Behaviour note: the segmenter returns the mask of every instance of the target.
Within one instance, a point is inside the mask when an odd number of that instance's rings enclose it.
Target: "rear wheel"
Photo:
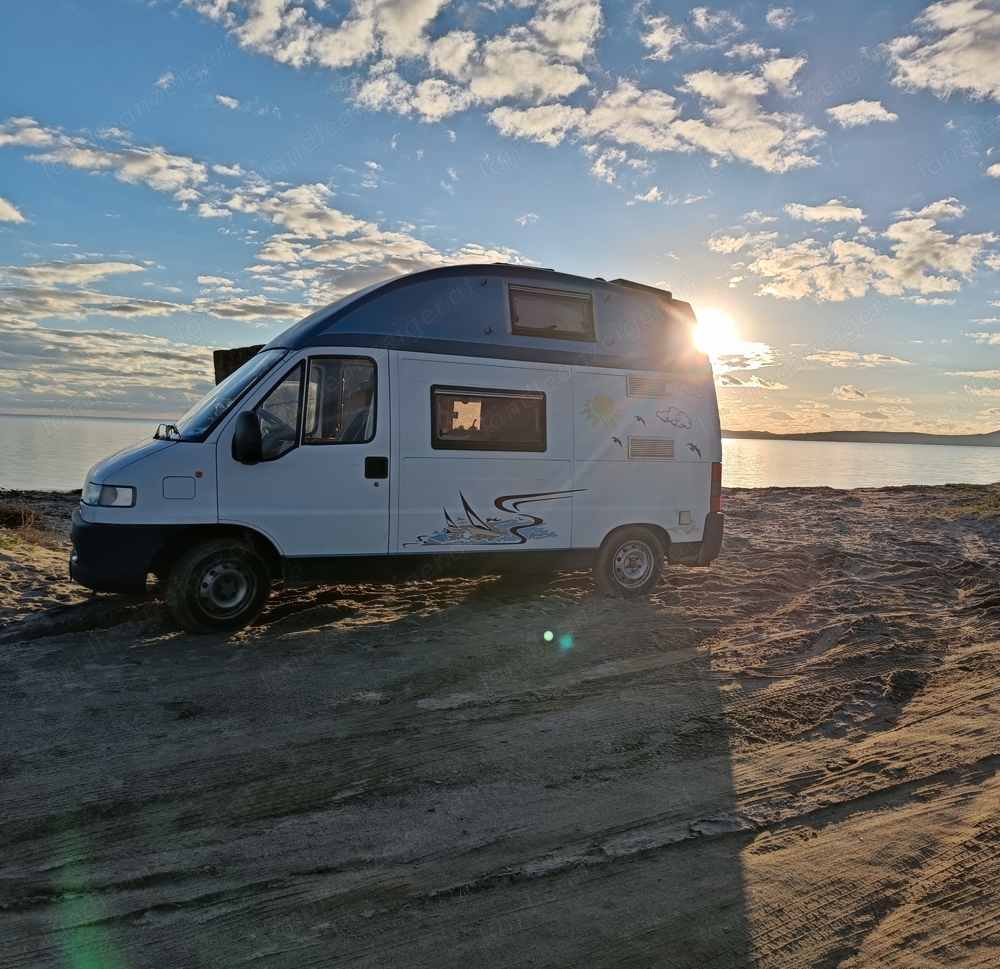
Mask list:
[[[632,597],[648,593],[659,581],[664,566],[664,552],[658,539],[649,529],[639,526],[629,526],[617,530],[606,538],[599,551],[594,570],[595,579],[600,590],[624,597]]]
[[[166,599],[170,611],[185,630],[196,633],[229,632],[245,627],[261,613],[270,591],[270,574],[265,562],[249,542],[231,539],[216,539],[197,545],[180,556],[171,569],[167,584]]]

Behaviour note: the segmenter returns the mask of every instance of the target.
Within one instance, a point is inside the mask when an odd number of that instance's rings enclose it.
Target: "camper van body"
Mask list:
[[[404,276],[370,287],[314,313],[276,338],[179,421],[157,437],[113,456],[91,470],[73,525],[72,576],[92,589],[131,593],[143,591],[149,572],[168,580],[168,603],[188,629],[235,629],[259,613],[272,580],[427,579],[446,574],[591,567],[616,534],[629,540],[603,564],[607,584],[626,594],[651,584],[641,556],[658,572],[664,562],[705,566],[718,554],[722,536],[720,426],[710,362],[692,345],[692,308],[659,289],[516,266],[452,266]],[[261,601],[237,609],[251,592]]]

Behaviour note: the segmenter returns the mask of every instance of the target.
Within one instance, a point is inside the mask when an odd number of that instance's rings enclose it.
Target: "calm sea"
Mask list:
[[[872,487],[909,484],[988,483],[1000,481],[1000,448],[739,440],[723,440],[724,484],[728,487],[807,486],[825,485],[837,488]],[[0,415],[0,488],[67,490],[81,487],[88,468],[116,451],[153,435],[157,425],[155,421],[87,418],[71,419]]]

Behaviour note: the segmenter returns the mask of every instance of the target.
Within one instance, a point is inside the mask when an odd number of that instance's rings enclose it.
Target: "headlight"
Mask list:
[[[93,482],[88,482],[83,491],[82,500],[84,504],[92,506],[115,507],[132,507],[135,503],[136,492],[134,487],[122,486],[100,485]]]

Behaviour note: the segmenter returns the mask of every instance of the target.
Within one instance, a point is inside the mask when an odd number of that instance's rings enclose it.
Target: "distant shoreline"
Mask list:
[[[1000,430],[981,434],[960,435],[929,434],[910,432],[871,431],[838,431],[780,434],[764,431],[749,430],[745,431],[722,429],[722,437],[732,439],[805,441],[849,443],[937,445],[946,446],[1000,447]]]
[[[127,416],[99,415],[75,415],[40,413],[36,414],[16,412],[0,412],[0,418],[8,417],[15,418],[35,418],[56,422],[81,420],[102,421],[124,421],[148,423],[164,422],[164,418]]]

